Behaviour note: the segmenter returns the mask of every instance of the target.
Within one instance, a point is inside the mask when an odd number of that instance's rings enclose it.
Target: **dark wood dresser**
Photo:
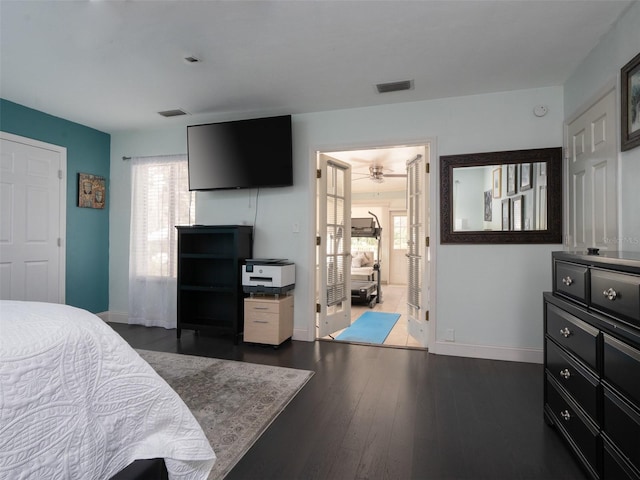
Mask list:
[[[544,292],[544,413],[546,421],[556,428],[590,476],[595,479],[640,479],[640,253],[608,252],[589,254],[582,252],[554,252],[552,256],[553,268],[553,292]]]

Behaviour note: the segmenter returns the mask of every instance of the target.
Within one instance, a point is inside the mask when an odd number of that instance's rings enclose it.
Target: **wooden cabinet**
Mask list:
[[[245,326],[244,337],[245,342],[265,344],[278,346],[293,335],[293,296],[281,296],[277,297],[263,296],[245,298],[244,305]]]
[[[241,268],[244,261],[252,256],[252,243],[253,227],[247,226],[178,226],[178,240],[177,337],[180,338],[182,329],[187,329],[233,335],[236,344],[243,331],[243,302],[244,296],[241,283]]]
[[[553,292],[544,293],[545,364],[544,389],[544,412],[547,422],[554,425],[590,476],[595,479],[640,479],[640,254],[611,252],[591,256],[577,252],[554,252],[552,256],[553,266]]]

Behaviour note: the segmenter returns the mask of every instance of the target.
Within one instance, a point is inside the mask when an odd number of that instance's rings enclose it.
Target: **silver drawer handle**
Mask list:
[[[264,307],[254,306],[253,309],[256,310],[268,310],[269,307]]]
[[[575,281],[569,276],[565,277],[567,278],[562,278],[562,283],[567,286],[569,286]]]
[[[267,324],[270,322],[266,321],[254,320],[254,323]]]
[[[609,288],[603,292],[603,294],[607,299],[611,301],[615,300],[617,296],[617,292],[612,288]]]
[[[571,335],[571,331],[567,328],[569,327],[566,327],[560,330],[560,334],[567,338]]]
[[[564,410],[564,411],[560,413],[561,416],[565,421],[569,421],[571,417],[571,416],[568,410]]]
[[[560,372],[560,376],[564,378],[564,379],[568,379],[571,375],[570,371],[566,368],[561,371]]]

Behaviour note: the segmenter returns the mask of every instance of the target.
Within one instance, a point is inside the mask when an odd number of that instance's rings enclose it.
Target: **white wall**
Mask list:
[[[294,187],[259,191],[255,256],[288,258],[296,263],[294,339],[312,340],[314,302],[312,284],[315,258],[314,191],[315,151],[344,149],[353,147],[437,141],[433,148],[432,185],[437,184],[437,155],[562,146],[563,96],[561,87],[544,88],[356,109],[293,115],[294,150]],[[540,361],[542,348],[542,310],[541,291],[551,289],[550,252],[562,248],[558,245],[435,245],[436,271],[436,304],[431,307],[431,318],[437,327],[432,352]],[[112,135],[111,208],[110,311],[127,312],[129,210],[130,195],[128,164],[120,159],[123,155],[147,155],[159,153],[184,153],[186,149],[186,130],[183,125],[168,130],[118,133]],[[254,223],[255,191],[198,193],[197,223],[227,224]],[[547,105],[550,113],[541,118],[533,116],[533,107],[539,104]],[[446,329],[455,329],[456,343],[441,342]],[[432,215],[439,215],[437,203],[431,207]],[[300,226],[300,233],[293,233],[293,224]]]
[[[635,2],[625,13],[592,51],[588,57],[581,63],[564,86],[564,104],[565,118],[570,118],[589,105],[600,92],[609,85],[614,85],[617,90],[618,100],[620,96],[620,69],[640,51],[640,2]],[[640,146],[632,150],[619,153],[619,175],[620,249],[628,251],[640,251],[640,216],[637,211],[640,203]],[[616,132],[620,131],[619,124]]]

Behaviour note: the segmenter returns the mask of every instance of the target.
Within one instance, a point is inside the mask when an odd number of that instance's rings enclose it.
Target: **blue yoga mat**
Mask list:
[[[349,327],[344,330],[336,339],[340,341],[348,341],[377,344],[383,344],[388,335],[400,316],[401,314],[380,312],[367,311],[357,318],[355,322]]]

